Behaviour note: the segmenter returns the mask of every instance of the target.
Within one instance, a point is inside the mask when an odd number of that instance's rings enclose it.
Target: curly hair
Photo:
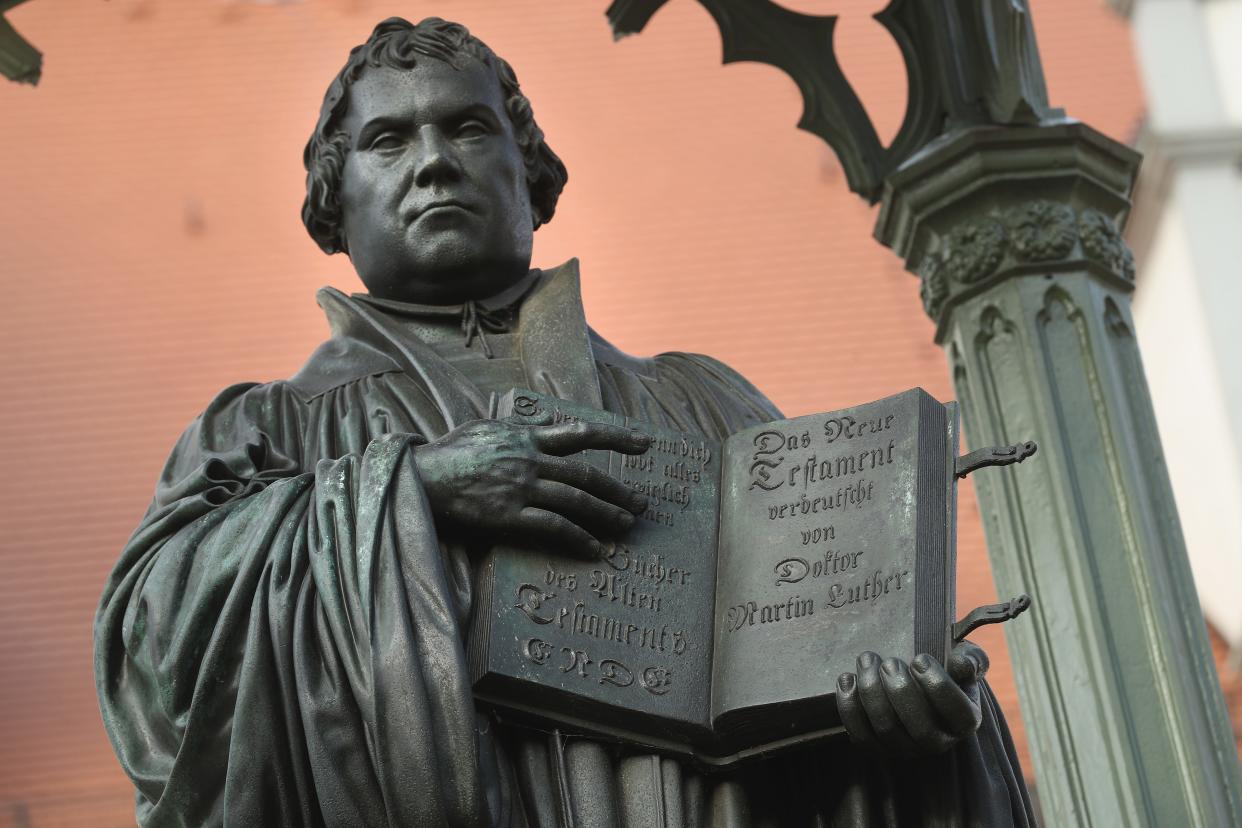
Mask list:
[[[327,253],[349,252],[343,235],[339,191],[351,137],[340,125],[349,107],[349,90],[367,68],[387,67],[408,70],[414,67],[418,55],[434,58],[459,68],[464,57],[473,58],[495,73],[525,166],[535,229],[552,218],[560,194],[568,178],[565,166],[547,144],[511,66],[461,25],[430,16],[416,25],[396,16],[378,24],[365,43],[352,49],[348,60],[326,91],[316,127],[304,150],[304,165],[307,171],[307,193],[302,210],[303,222],[319,247]]]

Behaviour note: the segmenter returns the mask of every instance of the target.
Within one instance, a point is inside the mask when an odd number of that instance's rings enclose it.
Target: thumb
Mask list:
[[[967,640],[955,645],[949,656],[946,668],[950,676],[959,686],[967,687],[975,683],[985,675],[990,665],[989,659],[985,651],[977,645]]]

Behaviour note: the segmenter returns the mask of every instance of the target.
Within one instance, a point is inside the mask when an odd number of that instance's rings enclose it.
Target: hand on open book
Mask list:
[[[963,642],[953,647],[945,666],[926,653],[915,657],[909,665],[897,658],[881,658],[873,652],[864,652],[857,658],[857,673],[843,673],[838,680],[837,704],[842,721],[853,742],[892,757],[909,758],[943,753],[959,741],[975,732],[981,723],[978,682],[989,667],[986,652],[973,643]]]
[[[629,528],[648,503],[647,498],[605,473],[570,455],[589,449],[613,450],[627,454],[642,454],[650,445],[650,436],[622,426],[582,422],[551,425],[526,425],[503,420],[481,420],[463,424],[439,439],[416,449],[414,459],[434,515],[442,520],[494,543],[507,540],[541,544],[580,556],[597,557],[603,552],[597,536],[607,537]]]

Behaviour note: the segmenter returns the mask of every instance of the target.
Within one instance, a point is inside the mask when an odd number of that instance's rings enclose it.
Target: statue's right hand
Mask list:
[[[642,454],[650,446],[650,437],[627,427],[595,423],[562,423],[554,425],[528,425],[502,420],[482,420],[463,424],[437,440],[417,448],[413,456],[436,520],[492,542],[532,543],[584,557],[597,557],[603,552],[599,539],[627,530],[647,505],[647,498],[611,476],[570,455],[589,449],[611,450],[627,454]]]

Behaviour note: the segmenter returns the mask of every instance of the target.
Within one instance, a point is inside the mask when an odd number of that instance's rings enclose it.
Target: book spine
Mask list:
[[[495,584],[495,561],[493,552],[479,567],[476,573],[475,584],[474,606],[467,648],[467,659],[472,683],[476,682],[490,671],[490,651],[492,624],[496,611],[493,600]]]
[[[718,708],[720,693],[719,683],[724,679],[723,674],[721,637],[724,629],[721,613],[721,577],[720,564],[724,539],[724,517],[726,509],[738,507],[732,496],[732,490],[728,487],[730,480],[726,471],[732,459],[730,438],[721,441],[719,450],[720,460],[717,472],[719,496],[716,513],[712,580],[711,618],[710,635],[711,649],[707,706],[708,727],[714,731],[715,723],[721,712]]]
[[[956,618],[957,528],[957,488],[956,463],[960,450],[960,408],[956,401],[945,403],[947,441],[945,455],[945,469],[944,476],[946,491],[945,512],[947,547],[946,556],[946,574],[945,617],[948,628],[945,633],[946,640],[945,647],[947,652],[952,646],[952,625]]]
[[[942,661],[946,658],[947,628],[951,620],[945,616],[950,603],[946,597],[952,575],[948,570],[947,491],[944,475],[947,459],[947,428],[945,407],[925,393],[921,393],[919,399],[917,475],[915,635],[916,655],[925,652]]]

